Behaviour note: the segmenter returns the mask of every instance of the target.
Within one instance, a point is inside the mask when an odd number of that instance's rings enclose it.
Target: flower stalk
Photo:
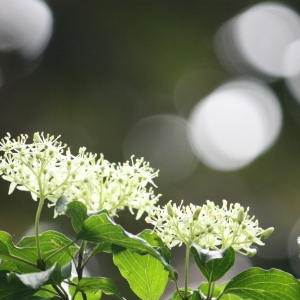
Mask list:
[[[188,299],[188,285],[189,269],[189,260],[190,250],[188,246],[186,246],[185,260],[185,264],[184,279],[184,300]]]
[[[41,213],[45,199],[44,198],[40,198],[39,201],[38,209],[37,210],[35,220],[35,233],[36,245],[38,261],[37,262],[38,266],[41,270],[45,270],[45,262],[44,262],[41,250],[39,236],[39,225]]]
[[[85,264],[84,259],[84,254],[86,249],[87,243],[86,241],[82,241],[78,255],[78,262],[76,268],[77,273],[78,277],[78,281],[80,281],[82,279],[83,275],[83,269]],[[81,292],[81,293],[83,300],[88,300],[86,294],[83,292]]]

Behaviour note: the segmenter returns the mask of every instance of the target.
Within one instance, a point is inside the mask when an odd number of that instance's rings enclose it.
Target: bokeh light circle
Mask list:
[[[52,14],[45,2],[37,0],[0,0],[0,51],[10,52],[15,51],[21,54],[24,58],[33,59],[39,55],[40,55],[48,43],[52,33]]]
[[[217,53],[221,61],[230,69],[243,74],[255,75],[255,71],[264,75],[274,77],[283,77],[292,76],[300,71],[299,55],[298,54],[300,35],[300,19],[298,14],[292,9],[283,4],[272,2],[265,2],[253,6],[248,9],[227,22],[221,27],[216,36],[216,47]]]
[[[247,165],[269,148],[275,141],[280,131],[282,120],[281,108],[275,95],[268,87],[260,83],[251,81],[241,80],[228,83],[222,86],[197,104],[191,114],[189,119],[190,129],[190,141],[195,153],[199,159],[209,167],[220,170],[233,170],[238,169]]]
[[[124,157],[129,158],[133,153],[137,157],[145,157],[146,161],[150,161],[152,167],[160,170],[158,181],[163,181],[169,183],[179,182],[189,176],[193,171],[197,165],[197,161],[189,145],[187,134],[187,123],[181,118],[174,115],[155,115],[143,119],[138,122],[131,128],[126,137],[124,143]]]

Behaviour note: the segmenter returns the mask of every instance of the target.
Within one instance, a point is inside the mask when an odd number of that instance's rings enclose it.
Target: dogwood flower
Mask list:
[[[97,161],[92,161],[85,171],[80,173],[80,185],[74,185],[64,192],[71,199],[80,201],[86,204],[88,210],[96,212],[97,211],[105,209],[112,215],[116,215],[118,210],[124,209],[127,206],[132,213],[137,210],[136,218],[139,219],[144,211],[148,212],[152,209],[159,199],[160,195],[154,195],[153,189],[146,187],[149,183],[155,186],[153,179],[158,176],[158,171],[154,171],[143,158],[134,160],[132,155],[131,161],[127,161],[122,164],[109,163],[102,154]]]
[[[168,204],[163,207],[158,206],[146,217],[146,221],[154,226],[154,230],[161,238],[166,245],[170,248],[183,243],[189,247],[193,242],[203,248],[214,250],[222,249],[230,246],[236,251],[242,254],[250,256],[254,255],[258,251],[254,248],[252,248],[252,244],[265,245],[261,240],[270,236],[274,229],[272,227],[265,230],[259,227],[258,220],[248,215],[249,207],[245,210],[239,203],[227,205],[227,201],[223,200],[222,208],[208,200],[206,204],[202,206],[196,206],[192,204],[183,207],[183,202],[178,206],[170,201]]]
[[[81,201],[87,206],[88,210],[96,212],[105,209],[112,215],[116,215],[117,211],[127,206],[132,213],[135,208],[137,212],[137,218],[140,218],[144,211],[149,212],[157,202],[160,195],[154,195],[153,190],[147,188],[148,183],[154,185],[153,178],[158,177],[158,171],[154,171],[143,158],[129,161],[122,164],[109,163],[102,154],[97,161],[95,154],[86,152],[86,148],[80,148],[77,155],[73,155],[68,147],[57,140],[60,138],[35,132],[32,143],[27,143],[28,135],[22,135],[13,140],[9,134],[0,141],[0,150],[4,153],[0,160],[0,175],[6,180],[10,182],[9,195],[16,189],[30,192],[33,199],[47,199],[53,203],[49,206],[55,206],[58,199],[64,199],[64,204],[73,201]],[[64,210],[55,210],[55,216]]]
[[[36,200],[39,198],[47,198],[51,201],[55,201],[62,194],[64,189],[73,180],[72,175],[76,172],[91,159],[92,155],[83,151],[76,157],[71,156],[69,148],[66,152],[66,145],[62,145],[62,143],[58,141],[59,137],[55,138],[53,136],[36,133],[34,133],[33,143],[27,143],[28,135],[22,135],[15,139],[11,139],[10,134],[0,141],[0,150],[5,154],[1,157],[0,164],[0,170],[2,178],[10,182],[9,195],[13,192],[16,187],[21,190],[29,191],[33,199]]]

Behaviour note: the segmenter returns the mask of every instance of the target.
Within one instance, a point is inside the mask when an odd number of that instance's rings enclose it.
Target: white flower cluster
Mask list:
[[[134,160],[132,155],[131,160],[121,164],[109,163],[102,154],[98,160],[92,160],[85,172],[79,172],[80,180],[80,184],[73,185],[68,189],[64,193],[67,198],[84,202],[89,210],[94,211],[105,209],[112,215],[116,215],[117,210],[123,209],[126,205],[133,214],[133,209],[138,209],[136,217],[138,219],[142,216],[143,212],[150,212],[158,201],[160,196],[154,194],[152,188],[147,188],[148,182],[154,186],[153,178],[158,177],[158,171],[155,172],[143,158]]]
[[[149,183],[154,185],[152,179],[158,176],[158,171],[154,171],[144,159],[137,159],[134,163],[133,158],[122,165],[112,164],[105,160],[102,154],[97,161],[95,154],[87,153],[85,148],[80,148],[77,156],[72,155],[69,148],[58,141],[59,137],[55,138],[53,136],[35,133],[33,139],[33,143],[27,143],[28,135],[22,135],[15,139],[11,139],[10,133],[0,141],[0,151],[4,153],[0,160],[0,171],[3,178],[10,182],[9,194],[13,192],[15,188],[30,192],[34,200],[41,198],[50,200],[54,205],[59,197],[63,195],[70,201],[80,201],[86,204],[89,210],[95,211],[106,209],[110,214],[114,215],[118,209],[122,209],[127,206],[130,210],[137,209],[137,218],[141,217],[144,211],[150,212],[160,195],[155,196],[152,190],[145,187]]]
[[[178,206],[170,202],[164,207],[157,207],[146,217],[146,221],[154,225],[154,229],[166,245],[170,248],[183,243],[189,247],[193,242],[203,248],[214,250],[222,249],[230,246],[236,251],[244,255],[253,256],[258,251],[254,248],[251,248],[252,244],[264,245],[262,240],[270,236],[274,229],[269,227],[266,231],[259,227],[258,221],[248,215],[249,208],[245,211],[243,207],[238,203],[227,206],[227,201],[223,200],[222,208],[208,200],[205,206],[196,206],[192,204],[183,207],[183,202]]]

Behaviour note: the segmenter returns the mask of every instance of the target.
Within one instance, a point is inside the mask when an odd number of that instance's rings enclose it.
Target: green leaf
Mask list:
[[[203,249],[199,246],[193,243],[190,249],[196,263],[202,273],[209,282],[213,282],[223,277],[224,274],[233,266],[235,259],[235,252],[232,247],[230,247],[220,250],[216,251],[216,250],[212,251],[212,250]]]
[[[131,234],[126,232],[121,226],[113,222],[111,218],[105,213],[100,213],[102,214],[90,216],[83,224],[82,229],[78,234],[76,240],[84,240],[96,243],[107,242],[131,249],[135,251],[139,251],[142,253],[146,253],[149,251],[156,255],[154,250],[143,240]]]
[[[131,288],[136,295],[145,300],[157,300],[162,294],[168,281],[169,272],[165,270],[164,265],[161,261],[148,254],[142,255],[130,250],[120,251],[121,252],[114,253],[113,258],[114,263],[117,265],[123,277],[125,277],[129,283]],[[155,238],[157,234],[150,234],[150,231],[144,231],[139,236],[145,239],[153,245],[159,245],[160,243]]]
[[[190,288],[188,288],[189,296],[188,295],[188,300],[202,300],[200,293],[196,290],[194,290]],[[178,291],[175,292],[170,300],[181,300],[183,299],[181,295],[184,295],[184,291],[186,291],[182,288],[178,290],[180,291],[180,295]]]
[[[112,244],[108,242],[104,241],[102,242],[101,242],[94,247],[91,251],[90,256],[92,256],[96,254],[97,253],[102,252],[111,253],[112,251]]]
[[[206,296],[208,296],[209,288],[209,283],[207,282],[202,282],[199,287],[199,291]],[[214,291],[212,296],[215,298],[217,298],[219,296],[222,291],[221,289],[216,286],[214,286]]]
[[[15,273],[15,274],[20,281],[26,286],[33,289],[37,289],[48,282],[55,268],[56,264],[54,264],[51,268],[45,271],[35,272],[36,273],[23,274],[19,274]]]
[[[29,236],[24,238],[16,245],[13,244],[11,236],[7,232],[0,231],[0,257],[2,260],[0,266],[0,270],[7,270],[20,273],[30,273],[40,271],[36,264],[38,257],[37,258],[36,241],[35,236]],[[64,236],[63,234],[51,230],[45,232],[40,235],[40,245],[44,260],[47,260],[46,268],[49,269],[55,263],[57,263],[55,272],[57,275],[56,277],[59,283],[64,279],[61,274],[61,267],[72,260],[72,258],[78,250],[78,246],[73,244],[63,251],[54,255],[53,254],[66,245],[70,244],[72,241]],[[50,259],[47,258],[53,255]]]
[[[163,261],[167,263],[168,265],[170,262],[171,254],[170,250],[166,247],[164,243],[161,239],[154,231],[147,229],[143,231],[138,235],[141,239],[142,238],[148,242],[160,255],[163,259]],[[173,276],[177,278],[177,273],[175,276],[175,271],[174,269],[172,270]]]
[[[165,245],[161,239],[154,231],[147,229],[143,231],[142,231],[138,236],[143,239],[147,241],[151,246],[161,247],[165,247],[167,249],[165,246]]]
[[[225,295],[223,294],[220,299],[221,300],[242,300],[244,299],[239,297],[239,296],[232,294],[225,294]]]
[[[80,230],[81,230],[83,222],[88,218],[86,206],[82,203],[78,201],[72,201],[74,202],[70,202],[67,206],[66,215],[71,218],[71,222],[74,229],[77,234]]]
[[[88,300],[97,300],[101,299],[101,295],[102,295],[100,290],[96,293],[85,293]],[[76,294],[76,295],[74,299],[72,297],[72,300],[85,300],[82,295],[83,294],[80,293]]]
[[[126,250],[113,255],[113,261],[118,267],[123,277],[125,277],[129,283],[133,291],[137,295],[142,299],[153,300],[159,299],[165,288],[166,284],[168,281],[168,272],[164,268],[163,264],[158,260],[148,254],[144,255],[139,254],[130,250]]]
[[[104,242],[120,246],[127,249],[138,252],[141,254],[149,254],[162,262],[167,270],[169,271],[169,278],[173,280],[177,280],[177,274],[161,254],[142,238],[133,235],[127,232],[119,225],[113,222],[106,213],[101,213],[90,217],[83,223],[82,230],[78,234],[76,240],[84,240],[95,243],[99,244]]]
[[[62,299],[61,297],[57,297],[57,296],[49,298],[50,297],[45,298],[43,297],[33,296],[32,298],[31,296],[29,300],[62,300]],[[99,300],[99,299],[100,298],[96,299]]]
[[[100,290],[106,294],[109,295],[114,295],[118,297],[120,299],[124,299],[118,289],[114,282],[110,279],[101,277],[88,278],[84,277],[79,282],[76,288],[77,293],[78,292],[91,293],[96,293]]]
[[[72,266],[72,262],[68,262],[68,263],[62,266],[61,269],[61,274],[63,279],[66,279],[70,277],[71,276]]]
[[[238,296],[243,299],[262,300],[291,300],[300,299],[300,285],[299,281],[290,274],[277,269],[265,270],[258,268],[251,268],[236,276],[227,284],[224,290],[224,294],[233,294]]]
[[[50,299],[62,299],[58,296],[53,296],[57,294],[57,292],[54,288],[53,286],[48,284],[49,285],[44,285],[42,290],[38,290],[30,299],[30,300],[37,299],[35,300]]]
[[[76,293],[77,285],[76,286],[72,285],[69,285],[69,291],[72,296],[72,300],[85,300],[80,292],[75,295],[75,298],[74,295]],[[87,292],[85,292],[86,295],[88,300],[97,300],[101,299],[102,292],[103,291],[99,290],[96,292],[91,292],[93,293]],[[78,283],[78,278],[76,277],[72,279],[73,282]]]
[[[49,269],[52,265],[56,264],[55,269],[51,278],[53,284],[58,284],[62,282],[65,278],[65,274],[62,274],[62,268],[68,263],[72,261],[72,257],[76,254],[79,248],[76,244],[71,244],[73,242],[62,234],[52,230],[43,232],[40,236],[40,245],[43,256],[43,258],[46,262],[46,268]],[[35,236],[30,236],[22,239],[18,246],[31,248],[32,247],[36,248],[36,243]],[[71,245],[62,251],[58,253],[56,253],[58,250],[69,244]],[[35,259],[37,261],[37,255]]]
[[[214,286],[214,290],[213,295],[214,299],[218,297],[224,289],[224,288],[226,285],[227,284],[222,284],[220,285],[216,285]],[[206,282],[202,282],[200,285],[199,290],[202,294],[207,296],[209,287],[209,284]],[[241,298],[235,295],[229,294],[228,295],[224,295],[219,299],[222,300],[241,300]]]
[[[167,263],[168,265],[170,262],[171,254],[170,250],[166,247],[164,243],[158,235],[154,231],[147,229],[143,231],[138,235],[138,236],[143,239],[151,245],[160,255],[163,259],[163,261]],[[171,271],[174,273],[175,271],[176,270]]]
[[[37,261],[36,247],[29,246],[23,247],[22,245],[18,246],[14,245],[12,238],[7,232],[0,231],[0,258],[3,259],[0,265],[0,270],[7,270],[21,272],[34,272],[39,270],[36,263]]]
[[[28,300],[36,291],[30,288],[26,287],[23,283],[16,279],[16,278],[9,282],[8,283],[7,276],[7,272],[3,271],[0,271],[0,300],[15,300],[17,299]]]

